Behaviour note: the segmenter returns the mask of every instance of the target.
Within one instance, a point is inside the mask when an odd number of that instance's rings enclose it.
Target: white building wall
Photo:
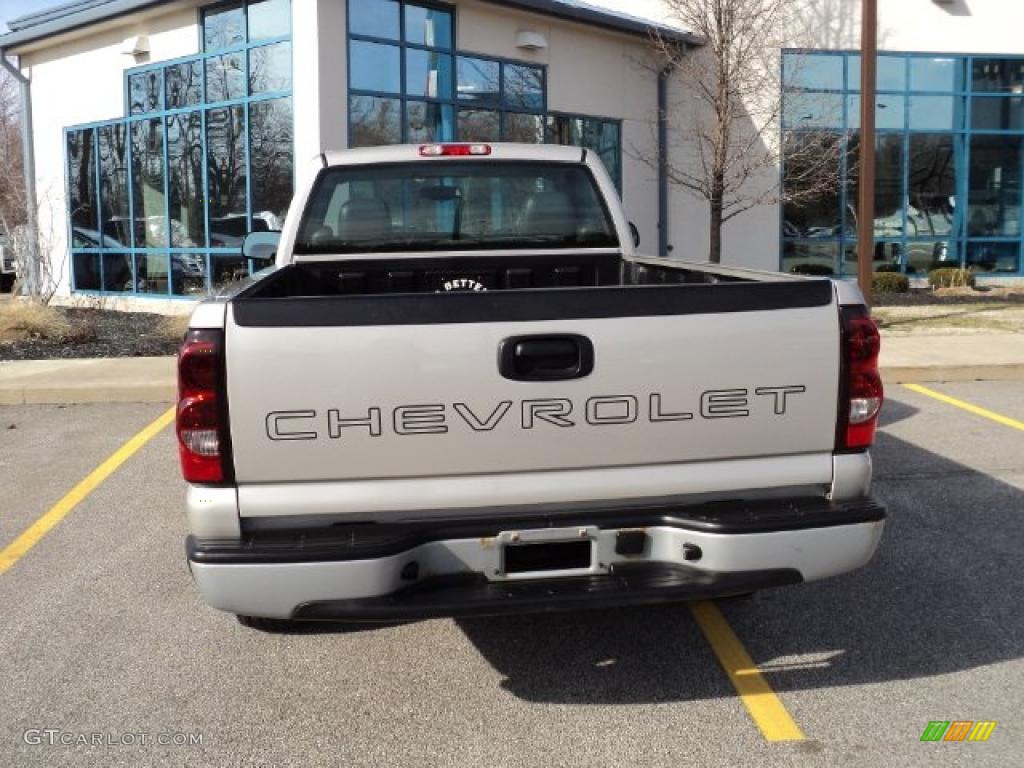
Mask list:
[[[198,10],[193,6],[176,6],[169,12],[138,17],[96,26],[85,31],[48,40],[21,56],[20,66],[31,82],[37,190],[40,208],[40,233],[49,247],[51,263],[59,280],[57,295],[66,297],[70,292],[70,258],[67,239],[68,234],[65,171],[64,127],[116,118],[125,115],[124,90],[124,70],[151,62],[156,62],[197,53],[199,49]],[[125,39],[147,34],[150,47],[149,56],[137,58],[123,53]]]

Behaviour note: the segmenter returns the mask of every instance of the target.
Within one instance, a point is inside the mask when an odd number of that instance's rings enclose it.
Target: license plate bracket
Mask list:
[[[498,536],[497,561],[493,575],[503,579],[545,578],[580,575],[594,572],[596,556],[597,529],[589,526],[569,529],[547,529],[503,532]]]

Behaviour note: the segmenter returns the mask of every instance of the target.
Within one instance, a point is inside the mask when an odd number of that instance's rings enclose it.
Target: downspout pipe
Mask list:
[[[658,196],[658,256],[665,257],[669,256],[668,197],[669,188],[668,174],[668,83],[675,66],[673,61],[658,71],[657,80],[657,174]]]
[[[21,138],[24,180],[26,199],[26,219],[28,234],[28,266],[23,293],[37,296],[41,289],[40,276],[37,199],[36,188],[35,160],[33,142],[33,129],[30,80],[15,66],[9,61],[5,50],[0,47],[0,65],[13,76],[20,86],[21,102]]]

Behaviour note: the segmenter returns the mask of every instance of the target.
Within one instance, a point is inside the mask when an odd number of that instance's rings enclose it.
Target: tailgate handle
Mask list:
[[[573,334],[562,335],[526,336],[511,337],[503,340],[499,346],[499,371],[503,377],[514,380],[535,381],[565,380],[585,377],[592,372],[594,359],[593,344],[587,337]]]

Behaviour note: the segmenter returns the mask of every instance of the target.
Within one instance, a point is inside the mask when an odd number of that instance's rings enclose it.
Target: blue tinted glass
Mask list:
[[[186,63],[168,66],[165,71],[167,108],[171,109],[198,104],[202,100],[201,61],[193,61]]]
[[[542,69],[526,65],[504,64],[503,72],[504,104],[513,108],[518,108],[538,110],[542,109],[544,104],[544,77]]]
[[[959,98],[951,96],[911,96],[909,103],[909,113],[910,129],[915,130],[954,130],[960,127],[955,108]]]
[[[350,33],[397,40],[400,34],[399,11],[399,3],[392,0],[350,0],[348,18]]]
[[[239,99],[245,96],[243,52],[236,52],[206,59],[206,85],[207,101],[212,102]]]
[[[788,53],[784,55],[783,66],[783,74],[785,86],[792,88],[823,89],[843,89],[843,57],[836,55]]]
[[[784,127],[796,129],[805,128],[842,128],[843,119],[842,110],[842,96],[838,94],[790,92],[785,94],[783,119]]]
[[[974,59],[972,66],[972,89],[976,91],[1021,93],[1024,89],[1024,59],[1015,60],[1001,59]]]
[[[799,242],[785,241],[783,249],[782,271],[794,274],[799,274],[819,276],[829,276],[839,274],[839,242]]]
[[[406,52],[406,94],[444,99],[452,99],[452,55],[416,49],[408,48]]]
[[[1008,130],[1019,131],[1024,129],[1024,97],[1015,96],[1007,97],[984,97],[974,96],[971,100],[971,114],[972,128],[976,130]]]
[[[267,46],[251,49],[249,53],[249,70],[250,92],[254,94],[288,90],[291,88],[291,42],[283,42]]]
[[[877,60],[876,81],[876,89],[882,91],[902,91],[906,89],[906,60],[902,57],[880,55]],[[849,90],[860,91],[860,76],[861,56],[852,54],[848,59],[848,84]]]
[[[452,106],[423,102],[411,101],[406,104],[407,132],[406,141],[410,143],[442,141],[450,141],[454,139],[454,122]]]
[[[958,61],[954,59],[941,58],[915,57],[910,59],[910,89],[916,91],[952,91],[957,90],[957,81]]]
[[[904,95],[878,94],[876,98],[876,129],[883,130],[902,130],[904,126],[904,111],[905,99]],[[847,117],[848,127],[855,130],[860,128],[860,112],[861,96],[852,95],[847,97]]]
[[[544,119],[542,115],[523,113],[505,113],[502,137],[502,141],[539,144],[544,142]]]
[[[967,252],[966,266],[977,271],[987,272],[1014,273],[1020,270],[1020,243],[1004,243],[970,243]]]
[[[401,103],[399,99],[393,99],[351,95],[349,101],[350,127],[350,146],[355,147],[387,145],[401,143]]]
[[[459,108],[457,118],[457,140],[462,141],[497,141],[499,137],[499,127],[498,112],[490,110],[480,110]]]
[[[217,7],[206,10],[203,15],[204,49],[207,52],[240,45],[245,42],[245,16],[240,3],[231,4]]]
[[[460,56],[457,61],[457,96],[460,101],[472,102],[484,104],[495,104],[499,97],[499,66],[498,62],[487,60]]]
[[[354,40],[350,44],[350,86],[356,89],[399,93],[401,88],[400,47]]]
[[[248,37],[251,42],[276,37],[284,37],[290,34],[290,25],[291,13],[289,0],[250,0],[248,7]]]
[[[161,70],[151,70],[151,71],[130,75],[128,79],[130,114],[142,114],[160,110],[162,106],[162,96],[163,78]]]
[[[1021,234],[1021,175],[1022,141],[1018,136],[973,135],[970,140],[970,153],[967,222],[968,234],[974,236],[998,236],[1015,237]]]
[[[410,5],[405,7],[405,40],[411,43],[433,47],[452,48],[452,15],[447,11]]]

